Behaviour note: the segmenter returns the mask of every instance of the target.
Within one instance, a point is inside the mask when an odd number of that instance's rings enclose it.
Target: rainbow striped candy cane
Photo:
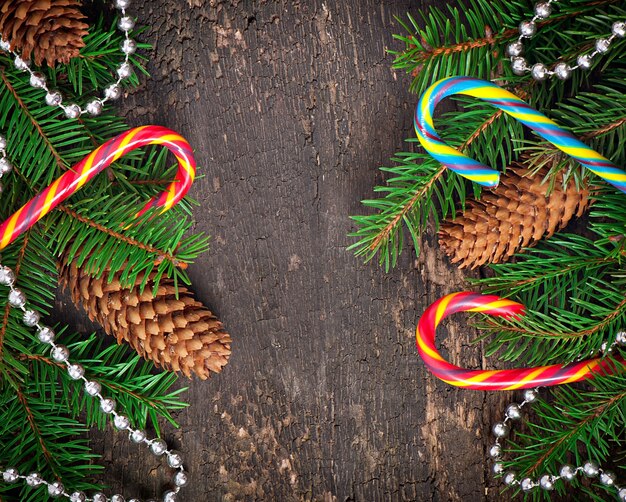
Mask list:
[[[626,172],[618,168],[607,159],[580,141],[574,136],[515,95],[491,82],[469,77],[450,77],[438,81],[430,86],[419,100],[414,117],[414,125],[418,139],[426,151],[444,165],[466,178],[487,187],[496,187],[499,181],[500,174],[495,170],[468,157],[445,143],[434,129],[433,114],[436,106],[443,98],[456,94],[462,94],[476,97],[493,105],[513,117],[533,130],[540,136],[568,155],[579,161],[582,165],[620,190],[626,193]]]
[[[445,317],[457,312],[480,312],[494,316],[517,317],[523,315],[524,308],[522,304],[495,296],[468,292],[456,292],[441,298],[427,308],[418,323],[416,331],[416,343],[418,351],[429,370],[436,376],[448,384],[478,390],[511,390],[565,384],[593,378],[599,374],[609,374],[616,371],[614,361],[625,367],[626,363],[621,356],[616,356],[614,360],[595,358],[563,365],[555,365],[539,367],[502,370],[470,370],[456,366],[445,360],[437,350],[434,343],[436,328]]]
[[[139,217],[151,208],[162,208],[163,213],[182,199],[189,189],[194,179],[196,166],[191,147],[184,138],[172,130],[159,126],[144,126],[131,129],[108,141],[95,150],[28,202],[0,225],[0,249],[4,248],[64,200],[71,196],[102,170],[132,150],[151,144],[160,144],[168,148],[178,160],[178,168],[175,179],[161,194],[150,199],[135,217]]]

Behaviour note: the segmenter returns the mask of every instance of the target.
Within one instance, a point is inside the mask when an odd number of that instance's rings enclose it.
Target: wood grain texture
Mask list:
[[[463,274],[450,266],[429,236],[418,259],[407,246],[396,269],[388,274],[374,263],[365,264],[346,251],[354,226],[348,216],[363,212],[359,200],[373,197],[373,186],[382,181],[378,166],[387,164],[394,152],[409,148],[402,140],[412,136],[411,117],[417,97],[408,93],[409,77],[392,69],[388,48],[401,48],[391,35],[402,31],[393,17],[416,11],[422,4],[408,0],[268,1],[137,0],[131,9],[149,28],[141,38],[155,45],[149,69],[152,76],[125,101],[124,108],[132,125],[156,123],[178,130],[196,147],[200,178],[190,192],[202,205],[195,210],[196,228],[212,235],[212,248],[189,269],[197,296],[221,317],[233,337],[233,356],[224,373],[208,382],[191,381],[187,397],[192,406],[178,416],[182,431],[167,429],[166,438],[184,453],[193,484],[180,494],[183,501],[296,500],[351,501],[405,500],[472,501],[500,499],[499,485],[492,485],[486,454],[490,441],[490,425],[503,409],[505,396],[455,389],[429,375],[415,352],[413,331],[420,312],[441,295],[467,287]],[[161,486],[161,464],[114,434],[94,438],[108,468],[102,479],[129,494],[149,498],[152,489]],[[480,345],[469,345],[475,334],[465,328],[463,317],[454,317],[441,331],[441,346],[450,359],[469,367],[487,367]],[[60,299],[66,318],[77,315]]]

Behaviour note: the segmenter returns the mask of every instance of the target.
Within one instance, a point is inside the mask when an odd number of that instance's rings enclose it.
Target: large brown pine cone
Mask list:
[[[101,324],[107,333],[117,338],[118,343],[125,341],[143,357],[166,369],[180,371],[189,378],[193,372],[202,379],[208,378],[211,372],[219,373],[227,363],[231,352],[231,338],[215,315],[201,303],[194,299],[193,294],[184,287],[178,286],[178,299],[173,280],[165,277],[161,278],[156,295],[152,295],[154,273],[149,278],[143,293],[139,293],[139,287],[144,277],[140,274],[133,288],[122,287],[119,280],[121,273],[115,274],[111,282],[106,281],[106,272],[97,280],[73,262],[68,263],[64,258],[59,265],[62,284],[68,287],[74,302],[84,308],[91,319]]]
[[[450,258],[453,263],[459,263],[460,268],[469,267],[473,268],[490,263],[498,263],[506,261],[523,248],[533,246],[543,238],[548,238],[567,225],[574,216],[582,216],[590,202],[588,189],[584,186],[580,191],[572,180],[564,188],[562,175],[558,175],[551,192],[548,182],[541,183],[546,173],[545,169],[533,175],[522,163],[517,163],[508,168],[498,187],[491,191],[484,191],[480,200],[471,200],[467,202],[465,212],[443,222],[439,232],[439,245]]]
[[[0,32],[4,40],[8,40],[11,44],[11,49],[19,51],[23,59],[32,59],[38,67],[45,61],[49,66],[54,66],[55,62],[68,63],[70,59],[77,56],[80,50],[84,45],[83,38],[87,33],[88,26],[84,21],[85,17],[80,10],[81,4],[80,0],[5,0],[0,2]]]

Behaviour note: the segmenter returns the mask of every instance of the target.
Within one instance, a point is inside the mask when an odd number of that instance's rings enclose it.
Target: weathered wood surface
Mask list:
[[[408,93],[408,76],[391,70],[392,57],[385,50],[399,47],[390,34],[402,31],[394,17],[419,8],[420,2],[365,0],[338,1],[267,1],[137,0],[132,9],[149,28],[141,38],[155,44],[149,69],[152,76],[123,105],[132,124],[158,123],[178,130],[196,147],[202,178],[195,183],[191,193],[202,205],[194,210],[198,229],[212,234],[212,249],[189,269],[198,296],[219,314],[234,338],[232,359],[224,373],[208,382],[192,381],[187,397],[192,406],[178,415],[182,431],[167,429],[166,437],[184,453],[193,482],[180,496],[185,501],[282,500],[366,501],[389,500],[499,500],[499,485],[493,485],[485,457],[490,440],[490,425],[503,408],[504,396],[452,389],[430,375],[417,357],[412,333],[420,311],[441,295],[465,287],[464,275],[448,264],[429,237],[418,260],[407,246],[396,269],[387,274],[374,263],[364,264],[345,249],[353,240],[346,235],[355,228],[347,216],[364,211],[358,201],[373,196],[372,187],[382,179],[378,168],[411,137],[411,119],[416,97]],[[96,440],[109,468],[103,480],[145,499],[163,480],[159,462],[116,436]],[[486,366],[480,346],[469,345],[473,335],[458,316],[441,330],[441,344],[452,359],[471,367]],[[66,317],[75,315],[66,304]]]

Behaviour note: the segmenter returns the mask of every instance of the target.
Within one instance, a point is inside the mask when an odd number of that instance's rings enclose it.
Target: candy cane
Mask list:
[[[490,82],[468,77],[450,77],[438,81],[429,87],[419,101],[415,112],[414,123],[417,136],[424,149],[438,161],[467,179],[488,187],[497,187],[500,174],[493,169],[468,157],[445,143],[434,130],[433,113],[436,106],[445,97],[456,94],[463,94],[476,97],[495,106],[535,131],[540,136],[596,174],[620,190],[626,192],[626,172],[618,168],[607,159],[577,139],[570,133],[560,127],[553,121],[510,92]]]
[[[479,390],[509,390],[565,384],[593,378],[597,375],[613,373],[616,369],[614,362],[608,359],[595,358],[563,365],[555,365],[531,368],[500,370],[470,370],[456,366],[446,361],[437,350],[434,343],[436,328],[445,317],[457,312],[480,312],[491,315],[506,317],[518,317],[523,315],[524,308],[522,304],[495,296],[468,292],[456,292],[443,297],[428,307],[420,319],[416,331],[416,343],[418,351],[429,370],[436,376],[447,383],[456,386]],[[626,361],[619,355],[614,360],[622,366],[626,366]]]
[[[161,194],[153,197],[134,217],[139,217],[151,208],[161,208],[164,213],[183,198],[194,180],[196,166],[191,147],[184,138],[172,130],[159,126],[144,126],[131,129],[108,141],[96,149],[27,203],[0,225],[0,249],[4,248],[64,200],[72,195],[102,170],[132,150],[151,144],[161,144],[168,148],[178,160],[178,168],[175,179]]]

